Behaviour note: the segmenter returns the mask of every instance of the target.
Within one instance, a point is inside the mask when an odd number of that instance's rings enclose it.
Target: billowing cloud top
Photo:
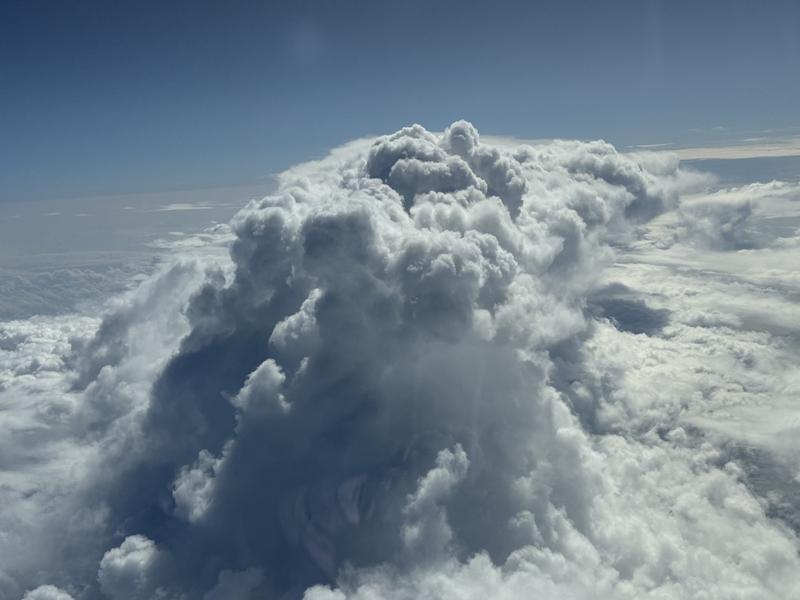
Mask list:
[[[384,137],[352,144],[281,175],[278,192],[241,209],[233,221],[232,261],[203,272],[182,262],[138,290],[72,347],[62,397],[61,433],[45,436],[50,447],[78,441],[75,476],[17,503],[19,515],[44,514],[38,523],[10,520],[30,550],[0,569],[0,589],[34,598],[304,598],[311,600],[386,598],[785,598],[800,590],[798,547],[794,534],[770,517],[716,448],[667,419],[657,428],[622,406],[614,371],[601,372],[592,358],[600,324],[589,299],[616,247],[631,242],[635,228],[678,204],[681,194],[706,180],[683,170],[671,154],[622,155],[607,143],[554,142],[537,146],[483,143],[472,125],[461,120],[438,135],[416,125]]]

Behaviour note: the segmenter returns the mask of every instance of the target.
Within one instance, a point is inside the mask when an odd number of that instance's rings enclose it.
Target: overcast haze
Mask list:
[[[800,596],[800,123],[797,112],[800,10],[795,2],[437,2],[8,2],[0,12],[0,600],[499,600],[786,599]]]

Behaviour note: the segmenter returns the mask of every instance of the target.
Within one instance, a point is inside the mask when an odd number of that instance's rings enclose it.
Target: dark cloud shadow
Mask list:
[[[610,319],[622,331],[639,334],[654,335],[660,332],[669,322],[669,311],[665,309],[654,309],[648,306],[643,300],[635,298],[633,291],[621,284],[615,283],[601,289],[588,297],[588,311],[596,317]]]

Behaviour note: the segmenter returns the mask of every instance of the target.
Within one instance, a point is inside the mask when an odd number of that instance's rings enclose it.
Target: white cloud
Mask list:
[[[206,210],[214,208],[214,206],[185,202],[180,203],[171,203],[160,206],[157,210],[163,212],[195,210]]]
[[[180,243],[162,242],[174,250],[191,251],[200,263],[179,261],[112,305],[101,319],[20,322],[0,329],[0,380],[12,411],[3,421],[17,443],[7,486],[10,511],[0,549],[31,540],[0,575],[0,593],[17,594],[46,583],[82,590],[80,598],[301,598],[313,600],[388,598],[520,598],[534,591],[542,598],[786,598],[798,592],[800,565],[789,479],[756,480],[758,465],[738,449],[745,440],[782,469],[790,469],[792,399],[798,391],[796,306],[790,244],[758,243],[752,251],[739,249],[753,219],[766,218],[776,195],[786,215],[795,200],[779,185],[698,195],[710,179],[683,171],[672,154],[622,154],[607,143],[485,141],[469,123],[458,122],[439,135],[414,126],[375,140],[360,140],[280,175],[276,194],[248,203],[226,228]],[[233,232],[229,262],[193,249],[225,244]],[[66,546],[37,554],[60,526]],[[737,435],[735,422],[756,424],[746,436]],[[772,275],[755,272],[774,259]],[[768,416],[780,408],[786,427]]]
[[[436,467],[432,469],[419,480],[417,490],[410,496],[403,510],[406,521],[402,530],[403,541],[407,552],[412,555],[415,562],[431,562],[440,556],[452,541],[453,533],[447,521],[446,513],[442,506],[455,487],[466,475],[469,464],[466,454],[459,444],[453,450],[445,449],[439,452],[436,459]]]
[[[680,148],[673,151],[685,160],[706,159],[739,159],[777,157],[800,156],[800,137],[789,137],[770,139],[758,138],[740,141],[732,145]]]
[[[194,465],[183,467],[175,481],[172,493],[176,506],[176,513],[189,521],[198,521],[204,516],[208,509],[213,495],[216,475],[223,462],[223,458],[215,458],[208,451],[204,450],[199,453],[197,460]]]
[[[97,576],[103,593],[112,599],[153,598],[152,570],[158,565],[159,552],[154,543],[142,535],[134,535],[126,538],[119,547],[113,548],[104,554],[100,564]]]
[[[33,590],[29,591],[23,596],[22,600],[73,600],[73,598],[70,594],[51,585],[42,585]]]

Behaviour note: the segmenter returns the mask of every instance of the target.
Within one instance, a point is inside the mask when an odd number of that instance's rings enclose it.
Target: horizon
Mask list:
[[[800,125],[792,99],[800,95],[800,79],[796,67],[800,35],[800,7],[793,1],[776,1],[760,7],[746,1],[581,3],[573,0],[561,3],[420,1],[389,3],[307,1],[289,4],[240,1],[224,8],[212,2],[109,4],[95,0],[81,3],[40,1],[5,3],[0,10],[0,68],[5,90],[0,99],[0,127],[5,133],[0,149],[0,202],[119,194],[252,184],[355,138],[375,135],[416,122],[438,131],[459,118],[468,118],[487,134],[525,138],[605,139],[621,148],[655,144],[689,147],[731,146],[753,136],[791,143],[796,155]]]

